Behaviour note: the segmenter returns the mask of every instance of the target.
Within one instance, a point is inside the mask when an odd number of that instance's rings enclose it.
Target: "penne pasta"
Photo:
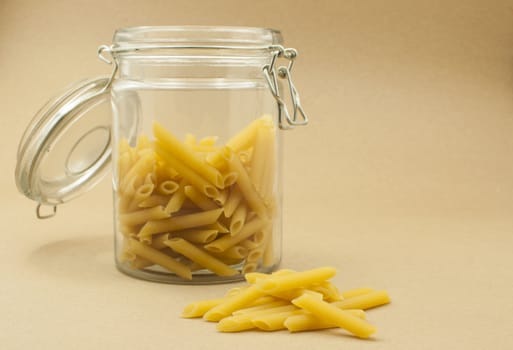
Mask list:
[[[235,275],[239,273],[238,271],[230,267],[214,257],[185,240],[181,238],[172,238],[164,243],[176,252],[179,253],[188,258],[192,261],[206,268],[220,276],[231,276]]]
[[[187,180],[183,179],[180,183],[178,188],[177,190],[171,197],[166,205],[164,210],[168,213],[171,214],[178,212],[182,207],[185,201],[186,197],[184,190],[185,185]]]
[[[169,132],[156,122],[153,122],[153,132],[156,138],[167,152],[171,153],[177,159],[186,164],[195,172],[202,177],[219,188],[224,188],[224,183],[223,178],[217,169],[199,159],[193,152],[186,147],[176,138]],[[181,171],[177,169],[179,173],[183,173]]]
[[[212,224],[217,221],[222,212],[222,208],[208,211],[173,217],[161,220],[151,220],[146,222],[139,234],[140,237],[150,236],[157,233],[176,231],[192,228],[200,227],[204,225]]]
[[[168,196],[176,192],[180,187],[178,183],[174,181],[170,180],[167,180],[160,183],[157,188],[159,193],[163,195]]]
[[[211,210],[219,208],[217,204],[212,200],[192,186],[185,186],[184,188],[184,192],[187,198],[188,198],[199,208],[203,210]]]
[[[215,240],[218,234],[218,230],[208,229],[188,229],[190,230],[185,230],[171,233],[167,235],[173,238],[178,237],[183,238],[192,243],[201,244],[205,244]]]
[[[366,338],[376,332],[376,330],[374,326],[344,310],[339,309],[334,305],[328,303],[309,293],[305,293],[301,296],[292,300],[293,304],[311,313],[316,317],[346,330],[361,338]]]
[[[283,325],[291,332],[295,332],[315,330],[325,329],[332,328],[336,328],[337,326],[326,321],[316,317],[310,313],[302,313],[298,314],[292,315],[285,320]],[[365,312],[362,310],[354,309],[350,309],[345,311],[361,319],[365,319]]]
[[[362,309],[364,310],[389,303],[390,299],[386,291],[372,291],[367,293],[347,298],[343,300],[334,302],[333,305],[340,308],[349,309]]]
[[[129,239],[129,246],[131,251],[137,255],[143,258],[161,266],[165,268],[183,278],[188,280],[192,280],[192,275],[190,269],[185,265],[178,262],[174,259],[159,251],[153,248],[143,244],[133,239]]]
[[[227,218],[231,217],[236,209],[239,205],[240,204],[242,199],[242,195],[239,190],[235,187],[233,188],[232,188],[224,205],[224,213]]]
[[[156,143],[155,146],[156,153],[167,163],[171,165],[187,182],[199,189],[202,193],[206,194],[209,198],[214,198],[219,195],[218,189],[194,170],[188,167],[187,165],[177,158],[174,157],[169,151],[165,149],[163,145],[159,143]],[[223,182],[221,174],[218,175],[221,177],[221,182]]]
[[[237,172],[239,175],[236,184],[238,188],[247,202],[249,207],[256,212],[259,217],[263,219],[267,218],[267,214],[266,209],[262,200],[259,196],[257,192],[252,184],[248,174],[244,167],[240,162],[238,158],[234,156],[233,151],[227,147],[223,147],[222,153],[226,160],[228,164],[230,171]]]
[[[233,236],[239,233],[243,226],[244,226],[247,214],[247,207],[243,204],[245,203],[241,203],[234,212],[231,218],[229,229],[230,231],[230,235]]]
[[[334,267],[320,267],[322,268],[313,269],[300,272],[297,272],[280,276],[272,276],[258,285],[259,288],[267,293],[276,293],[296,288],[306,287],[314,283],[322,282],[331,278],[335,275],[336,271]]]
[[[143,209],[136,211],[119,215],[119,220],[122,225],[129,226],[138,225],[156,220],[164,219],[169,217],[169,214],[165,211],[163,207],[158,206],[151,208]]]
[[[265,226],[269,224],[269,222],[265,220],[261,220],[257,218],[245,224],[238,234],[234,236],[226,235],[212,242],[205,246],[206,249],[213,252],[222,252],[235,245],[254,234],[256,232],[260,231],[265,228]]]
[[[181,316],[184,318],[195,318],[202,317],[208,311],[214,307],[226,301],[228,299],[225,297],[223,298],[219,298],[199,301],[191,303],[185,306]]]

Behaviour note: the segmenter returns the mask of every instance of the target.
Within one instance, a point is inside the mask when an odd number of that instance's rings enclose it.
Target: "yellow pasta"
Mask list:
[[[314,283],[322,282],[332,277],[337,273],[334,267],[322,267],[318,268],[289,274],[281,276],[273,276],[263,281],[259,284],[259,288],[267,293],[275,293],[296,288],[302,288]]]
[[[129,244],[130,250],[134,253],[139,256],[163,267],[183,278],[188,280],[192,280],[192,274],[189,268],[185,265],[178,262],[172,258],[161,252],[153,248],[143,244],[133,239],[129,239]]]
[[[148,208],[152,207],[159,206],[165,207],[169,201],[169,197],[157,194],[152,194],[147,198],[143,200],[138,204],[139,208]]]
[[[203,210],[210,210],[217,209],[218,207],[216,203],[205,195],[192,186],[185,186],[184,188],[184,192],[185,194],[195,205]]]
[[[189,183],[199,189],[203,193],[207,195],[208,197],[213,198],[219,195],[218,189],[194,170],[190,168],[184,163],[180,159],[176,158],[160,143],[155,143],[155,151],[166,163],[171,164],[174,169]],[[218,175],[221,177],[221,182],[223,182],[222,176]]]
[[[161,182],[157,188],[159,193],[163,195],[170,195],[176,192],[179,188],[180,187],[178,183],[174,181],[170,180],[166,180],[166,181]]]
[[[256,120],[234,136],[224,145],[217,145],[217,137],[211,136],[200,138],[187,133],[183,142],[157,123],[152,124],[153,140],[143,134],[130,145],[127,139],[122,139],[118,145],[117,181],[116,185],[118,218],[117,227],[125,242],[137,249],[147,248],[144,253],[156,251],[163,255],[156,255],[164,265],[172,260],[187,267],[189,272],[205,268],[218,275],[231,275],[257,270],[264,265],[268,267],[276,263],[269,252],[274,213],[274,199],[265,197],[263,189],[269,160],[274,161],[274,126],[270,117],[266,116]],[[158,262],[135,254],[130,250],[125,252],[126,266],[139,269],[157,265],[172,270]],[[208,257],[207,261],[216,261],[223,265],[204,266],[198,262],[198,256],[190,257],[192,251],[201,252],[199,260]],[[165,243],[174,242],[176,250],[185,249],[181,245],[189,247],[181,253],[174,251]]]
[[[218,321],[225,317],[230,315],[233,311],[247,306],[258,298],[264,295],[254,284],[248,288],[242,291],[225,302],[215,307],[210,310],[204,315],[204,319],[208,321]]]
[[[229,147],[224,147],[222,153],[228,163],[230,170],[238,173],[238,178],[236,184],[238,188],[247,202],[249,207],[254,211],[255,211],[260,218],[267,218],[267,214],[265,206],[262,200],[252,184],[248,174],[244,167],[240,162],[238,158],[234,156],[233,152]]]
[[[134,225],[139,225],[147,222],[151,222],[153,220],[158,220],[168,218],[169,214],[165,211],[163,207],[158,206],[151,208],[143,209],[124,214],[119,214],[119,219],[121,224],[129,226]]]
[[[252,320],[257,317],[263,315],[270,315],[280,313],[289,312],[294,311],[299,309],[294,306],[289,304],[289,305],[276,306],[274,307],[261,309],[236,315],[223,318],[220,320],[217,326],[217,330],[223,332],[238,332],[250,329],[252,329],[256,327]]]
[[[257,218],[253,220],[245,224],[245,225],[238,234],[234,236],[226,235],[212,242],[205,246],[206,249],[215,252],[222,252],[231,247],[235,245],[257,232],[265,228],[269,223],[269,221],[263,220]]]
[[[359,288],[343,291],[341,294],[343,298],[349,298],[365,294],[369,293],[375,290],[365,287],[362,288]]]
[[[319,319],[310,313],[301,313],[289,316],[283,323],[283,326],[291,332],[295,332],[325,329],[339,327],[324,320]],[[353,309],[345,310],[352,315],[361,319],[365,319],[365,313],[363,310]]]
[[[188,304],[184,309],[181,316],[184,318],[195,318],[202,317],[208,311],[214,307],[226,301],[228,299],[225,297],[219,298],[199,301]]]
[[[176,138],[169,132],[156,122],[153,123],[153,132],[155,136],[162,145],[166,151],[171,153],[178,159],[186,164],[199,175],[219,188],[224,188],[224,183],[223,178],[217,169],[197,158],[195,154],[186,147]]]
[[[235,275],[239,273],[238,271],[230,267],[214,257],[185,240],[181,238],[172,238],[164,243],[176,252],[179,253],[188,258],[192,261],[206,268],[220,276],[231,276]]]
[[[239,233],[242,228],[244,225],[246,219],[247,213],[247,208],[244,203],[241,203],[234,212],[231,218],[229,229],[230,229],[230,234],[233,236]]]
[[[291,301],[293,304],[303,309],[308,311],[318,318],[344,329],[361,338],[366,338],[376,332],[376,328],[367,322],[345,311],[338,308],[334,305],[328,303],[308,293],[304,293],[303,295]]]
[[[227,218],[231,217],[234,212],[239,205],[242,199],[242,195],[239,190],[235,187],[233,188],[232,188],[226,202],[225,201],[224,208],[224,213]]]
[[[330,303],[329,299],[343,298],[337,288],[327,280],[333,275],[333,267],[324,267],[298,272],[290,270],[279,270],[272,274],[256,273],[249,273],[244,276],[250,284],[244,287],[232,289],[225,297],[189,304],[183,312],[197,318],[203,315],[204,320],[218,322],[217,330],[221,332],[238,332],[257,328],[266,331],[275,331],[283,329],[287,329],[291,332],[331,328],[342,328],[361,338],[367,338],[375,332],[376,328],[366,321],[366,315],[363,310],[351,308],[358,303],[343,303],[347,300],[357,299],[373,293],[372,303],[367,302],[361,305],[367,307],[377,306],[390,301],[385,291],[369,291],[365,288],[350,291],[354,296],[344,300]],[[272,290],[278,291],[275,297],[263,288],[270,281],[280,284],[285,283],[289,289],[277,288],[273,287]],[[302,283],[294,282],[299,278],[304,278]],[[324,280],[319,280],[320,276],[324,276]],[[316,291],[321,289],[322,293]],[[304,287],[294,287],[300,285]]]
[[[151,195],[154,189],[154,185],[149,183],[147,183],[140,186],[136,189],[134,194],[129,205],[128,206],[128,210],[130,211],[135,210],[139,208],[139,204],[146,199]]]
[[[211,242],[216,239],[217,235],[218,235],[218,231],[213,229],[187,229],[189,230],[177,231],[167,235],[173,237],[178,237],[183,238],[192,243],[201,244],[205,244]]]
[[[220,253],[211,253],[215,256],[221,258],[236,259],[240,260],[244,259],[247,255],[248,251],[245,247],[236,245],[231,247],[224,251]]]
[[[185,179],[182,179],[177,190],[171,197],[166,205],[164,210],[168,213],[171,214],[178,212],[182,207],[185,201],[186,197],[184,190],[186,183],[187,183]]]
[[[348,309],[361,309],[365,310],[371,308],[389,303],[390,301],[390,297],[386,291],[380,290],[382,291],[373,291],[363,294],[352,297],[339,301],[333,303],[336,307]]]
[[[140,237],[150,236],[154,234],[159,233],[182,230],[192,228],[196,228],[205,225],[211,224],[217,221],[222,212],[222,208],[218,209],[185,215],[173,217],[161,220],[153,220],[147,221],[145,225],[142,228],[139,234]]]

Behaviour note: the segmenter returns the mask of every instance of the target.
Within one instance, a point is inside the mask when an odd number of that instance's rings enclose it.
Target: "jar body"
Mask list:
[[[268,272],[276,268],[281,258],[282,217],[281,212],[281,134],[277,125],[276,104],[262,73],[262,67],[272,59],[268,50],[255,48],[279,43],[279,35],[272,31],[257,29],[232,30],[227,27],[216,33],[214,28],[198,27],[182,28],[178,35],[173,27],[157,29],[146,27],[116,34],[122,45],[135,42],[142,37],[154,46],[146,50],[128,51],[118,56],[119,76],[112,85],[115,238],[116,264],[119,270],[134,277],[170,283],[217,283],[242,279],[245,272],[258,271]],[[160,48],[155,47],[155,38],[166,43]],[[177,37],[181,40],[181,47],[175,46]],[[217,48],[211,49],[214,41]]]

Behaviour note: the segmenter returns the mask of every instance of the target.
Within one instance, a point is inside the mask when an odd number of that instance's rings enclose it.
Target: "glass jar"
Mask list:
[[[114,66],[112,76],[79,83],[40,112],[23,137],[18,153],[17,182],[21,191],[38,202],[38,217],[53,216],[58,205],[90,188],[99,180],[112,158],[113,179],[116,264],[120,271],[138,278],[169,283],[216,283],[242,279],[244,273],[255,271],[269,272],[277,267],[281,258],[282,219],[281,202],[282,130],[308,123],[290,74],[297,51],[283,48],[281,35],[277,30],[259,28],[190,26],[186,27],[136,27],[117,30],[112,45],[99,47],[99,57]],[[48,215],[41,214],[41,204],[51,204],[54,210]],[[112,105],[112,120],[105,116],[105,101]],[[292,116],[283,97],[286,88],[293,110]],[[47,149],[61,149],[52,156],[45,155]],[[279,59],[287,60],[287,66],[276,67]]]

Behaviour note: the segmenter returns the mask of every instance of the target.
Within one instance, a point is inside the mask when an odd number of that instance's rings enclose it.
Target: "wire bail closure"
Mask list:
[[[286,130],[291,129],[297,126],[308,125],[309,119],[301,104],[299,94],[292,80],[291,72],[295,59],[298,54],[296,49],[292,48],[285,48],[280,45],[275,45],[270,48],[274,51],[270,64],[265,65],[262,69],[272,94],[276,101],[278,106],[278,120],[280,129]],[[291,117],[286,103],[280,91],[278,81],[278,77],[282,79],[286,79],[293,107],[293,113]],[[276,60],[281,57],[288,60],[288,66],[281,66],[276,69]]]

